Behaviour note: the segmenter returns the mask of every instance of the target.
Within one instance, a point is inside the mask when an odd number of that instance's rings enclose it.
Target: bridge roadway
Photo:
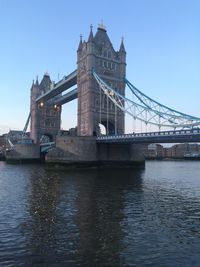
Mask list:
[[[196,129],[187,130],[163,131],[157,132],[137,133],[120,135],[100,136],[96,138],[98,144],[99,143],[116,143],[123,144],[121,143],[129,144],[127,143],[134,144],[139,144],[150,143],[148,144],[157,143],[187,143],[200,142],[200,129],[196,128]]]

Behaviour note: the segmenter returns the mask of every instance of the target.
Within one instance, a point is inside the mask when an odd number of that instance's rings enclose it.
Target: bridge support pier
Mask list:
[[[91,137],[87,137],[67,136],[57,136],[56,139],[56,147],[49,151],[46,156],[46,162],[49,163],[59,163],[68,165],[83,164],[89,164],[95,161],[96,161],[96,142],[95,138]]]
[[[6,162],[9,163],[27,163],[40,162],[40,146],[36,144],[15,144],[14,147],[14,149],[9,151],[6,151]]]
[[[136,144],[132,145],[128,144],[119,144],[109,143],[107,144],[97,144],[97,161],[103,165],[108,166],[126,167],[139,168],[144,168],[145,164],[145,160],[143,151],[144,149],[143,145]]]
[[[72,167],[76,168],[81,167],[119,167],[144,168],[145,164],[145,160],[142,145],[118,144],[97,144],[95,137],[83,137],[78,136],[74,137],[70,136],[57,136],[56,143],[56,147],[48,152],[46,156],[46,161],[47,163],[64,165],[68,167]]]

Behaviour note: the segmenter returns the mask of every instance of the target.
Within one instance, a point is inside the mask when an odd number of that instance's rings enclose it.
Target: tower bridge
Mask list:
[[[143,162],[142,145],[154,142],[189,142],[196,142],[200,141],[200,135],[198,127],[200,123],[200,118],[183,113],[168,107],[154,100],[135,87],[126,77],[126,53],[123,39],[118,50],[115,50],[110,40],[104,25],[100,24],[95,35],[93,34],[92,26],[87,41],[83,40],[81,35],[77,51],[77,69],[72,72],[56,83],[52,82],[47,72],[39,84],[38,78],[32,85],[31,89],[30,120],[31,124],[30,129],[30,135],[35,144],[39,144],[44,136],[48,137],[45,142],[49,141],[52,149],[48,154],[47,159],[51,162],[59,161],[66,162]],[[59,136],[61,121],[61,117],[62,105],[78,98],[77,119],[77,136]],[[135,121],[139,121],[146,126],[151,125],[158,127],[159,131],[155,132],[137,133],[125,134],[125,115],[129,115]],[[100,126],[105,126],[106,135],[102,135]],[[128,97],[124,89],[129,89],[132,97]],[[56,146],[53,150],[52,142],[56,142]],[[28,121],[27,122],[24,131],[27,129]],[[162,132],[162,128],[169,129]]]

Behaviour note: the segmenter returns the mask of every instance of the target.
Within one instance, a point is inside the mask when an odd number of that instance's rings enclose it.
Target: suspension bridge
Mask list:
[[[110,86],[96,73],[93,68],[92,73],[94,78],[99,86],[99,125],[102,121],[102,102],[103,96],[106,96],[106,123],[105,125],[108,130],[109,126],[109,106],[112,102],[115,111],[114,132],[108,133],[108,131],[103,135],[99,132],[97,138],[97,142],[117,142],[140,143],[164,143],[187,142],[199,142],[200,138],[200,128],[198,128],[200,123],[200,118],[183,113],[168,107],[154,100],[143,93],[133,85],[125,78],[124,80],[131,93],[135,98],[133,102],[133,97],[130,99],[119,93],[117,89]],[[117,135],[117,109],[121,110],[121,111],[131,117],[135,122],[140,121],[146,125],[144,126],[150,125],[157,126],[160,131],[148,132],[144,132],[132,133]],[[70,89],[74,85],[76,85],[77,79],[77,69],[56,84],[54,86],[51,90],[37,98],[36,101],[39,104],[43,103],[65,91]],[[77,98],[78,96],[77,88],[71,90],[67,93],[58,97],[53,103],[56,105],[63,105]],[[162,127],[169,130],[162,131]],[[30,114],[28,119],[30,119]]]
[[[43,150],[48,151],[48,141],[51,151],[54,143],[57,149],[53,156],[58,158],[58,149],[65,151],[61,157],[66,159],[66,153],[71,153],[75,157],[74,161],[78,160],[82,161],[81,155],[87,159],[89,155],[86,156],[84,152],[90,153],[90,149],[87,151],[85,144],[86,142],[89,148],[91,144],[96,154],[92,158],[96,160],[97,155],[103,155],[101,160],[122,160],[121,154],[127,154],[126,158],[128,159],[128,155],[133,155],[133,161],[137,158],[134,151],[139,151],[132,146],[153,143],[200,142],[200,118],[195,116],[189,115],[166,106],[153,99],[134,86],[126,77],[126,51],[122,40],[119,50],[115,51],[106,31],[105,26],[100,24],[94,37],[92,27],[87,41],[83,41],[81,36],[77,52],[77,69],[72,72],[56,83],[51,81],[49,74],[45,74],[40,84],[38,79],[32,84],[31,91],[31,97],[30,112],[23,131],[24,136],[30,121],[30,136],[34,144],[39,144],[44,136],[48,137],[42,147]],[[77,127],[75,136],[60,136],[61,117],[62,105],[63,105],[78,98]],[[136,132],[134,128],[131,133],[125,134],[125,116],[130,116],[135,126],[140,122],[146,128],[146,132]],[[80,152],[75,151],[76,148],[69,144],[69,139],[78,146],[83,148]],[[155,131],[147,131],[148,126],[152,126]],[[102,135],[102,125],[106,131]],[[89,144],[84,140],[92,140]],[[64,147],[66,142],[69,147]],[[112,146],[117,145],[117,149]]]

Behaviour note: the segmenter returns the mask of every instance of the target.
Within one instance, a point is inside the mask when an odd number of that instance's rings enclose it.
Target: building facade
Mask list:
[[[55,141],[55,138],[58,133],[60,129],[61,123],[61,106],[54,105],[53,103],[53,99],[50,101],[43,103],[44,102],[36,103],[36,99],[41,95],[52,89],[51,88],[52,82],[48,73],[47,73],[45,74],[44,74],[43,78],[39,84],[38,80],[37,78],[35,83],[33,82],[31,89],[31,102],[30,100],[31,105],[30,109],[31,115],[30,135],[31,139],[33,139],[35,143],[44,142]]]
[[[81,37],[77,53],[77,76],[78,98],[78,136],[92,136],[100,133],[100,126],[105,127],[106,133],[107,135],[116,134],[124,134],[124,113],[116,107],[113,104],[106,95],[102,92],[93,76],[92,72],[93,70],[110,86],[119,92],[120,94],[125,95],[125,83],[124,79],[126,74],[126,53],[122,39],[119,51],[115,51],[106,31],[105,26],[100,24],[94,37],[93,35],[92,27],[87,41],[82,41],[82,37]]]

